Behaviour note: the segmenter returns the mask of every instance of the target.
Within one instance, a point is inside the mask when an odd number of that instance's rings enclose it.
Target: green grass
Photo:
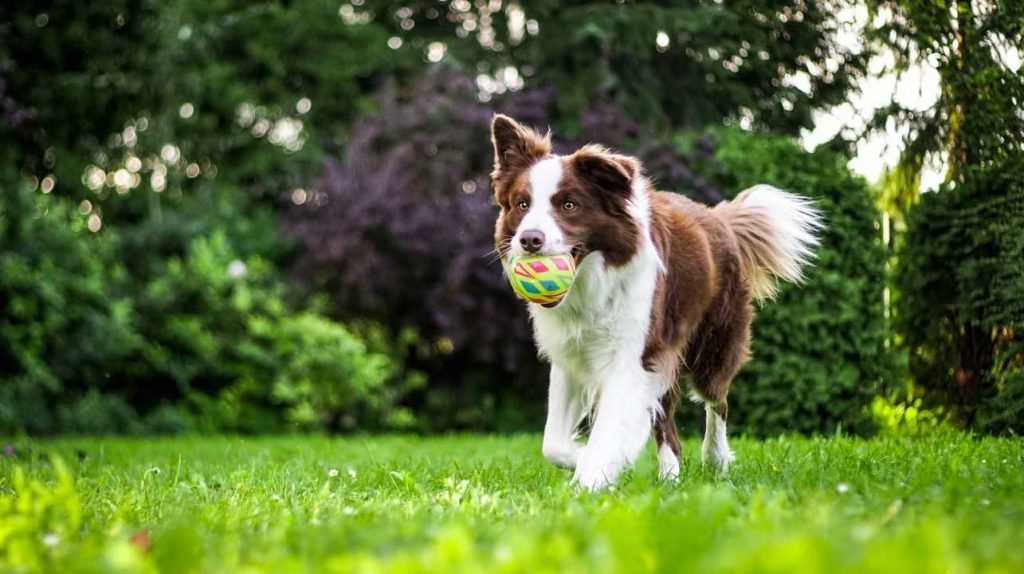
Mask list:
[[[596,495],[576,493],[567,485],[569,474],[546,464],[539,454],[539,437],[349,438],[303,438],[73,439],[17,442],[19,455],[0,457],[0,571],[197,572],[381,571],[496,572],[1024,572],[1024,443],[1020,440],[948,435],[929,439],[786,439],[734,442],[740,459],[726,479],[700,469],[697,441],[686,442],[681,482],[659,484],[652,452],[614,490]],[[152,545],[144,551],[130,539],[145,530]]]

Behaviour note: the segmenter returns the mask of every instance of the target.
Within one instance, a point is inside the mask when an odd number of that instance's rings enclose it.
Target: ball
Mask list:
[[[574,259],[570,254],[549,256],[528,256],[514,257],[509,260],[506,274],[513,289],[521,298],[534,303],[551,306],[561,301],[573,283],[576,271]]]

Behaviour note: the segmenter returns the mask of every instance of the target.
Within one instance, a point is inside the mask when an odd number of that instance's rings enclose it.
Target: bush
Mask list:
[[[345,430],[406,426],[413,423],[411,415],[394,404],[419,379],[395,374],[389,341],[375,334],[369,348],[360,335],[310,309],[296,312],[285,300],[286,289],[274,266],[258,256],[240,257],[223,229],[188,239],[178,255],[132,261],[136,276],[129,276],[121,262],[127,254],[144,252],[144,246],[171,246],[192,234],[156,242],[126,242],[111,232],[91,233],[85,226],[86,218],[65,201],[20,186],[0,197],[0,341],[0,432],[105,434],[109,433],[213,431],[265,432],[284,429]]]
[[[760,304],[753,327],[752,359],[735,380],[730,395],[730,424],[739,432],[762,435],[790,432],[832,432],[841,427],[844,431],[863,432],[872,428],[868,406],[887,381],[896,377],[894,361],[886,349],[887,322],[884,316],[885,257],[879,229],[879,215],[866,184],[847,170],[844,157],[828,151],[806,152],[788,138],[731,131],[717,132],[718,149],[714,180],[730,196],[754,184],[765,183],[816,199],[828,222],[814,265],[807,270],[805,286],[784,285],[776,300]]]
[[[897,283],[899,297],[897,325],[909,354],[911,372],[928,405],[948,406],[960,424],[988,432],[1024,433],[1024,244],[1024,186],[1018,177],[1024,167],[1024,159],[1017,157],[997,164],[967,169],[961,182],[924,195],[908,216],[908,228],[900,253]]]
[[[107,389],[111,383],[110,377],[140,348],[131,301],[117,293],[125,275],[113,257],[117,238],[108,234],[94,234],[86,229],[84,219],[70,205],[17,185],[0,190],[0,357],[0,431],[46,432],[62,426],[53,405],[59,400],[71,404],[82,398],[87,389]]]
[[[200,428],[254,433],[285,429],[351,430],[357,428],[382,428],[399,421],[392,405],[403,389],[388,385],[396,379],[388,355],[369,351],[364,343],[344,327],[312,311],[291,313],[284,300],[284,286],[275,275],[272,266],[257,256],[240,260],[223,233],[215,232],[212,236],[194,239],[184,257],[169,259],[164,271],[146,286],[138,300],[140,314],[155,320],[139,322],[146,343],[144,354],[151,378],[145,394],[135,393],[135,404],[187,399],[197,410]]]
[[[411,414],[393,404],[401,394],[385,387],[394,374],[393,365],[386,355],[368,352],[364,342],[338,324],[316,314],[306,313],[282,317],[276,321],[257,317],[250,325],[253,335],[269,343],[280,364],[279,372],[273,381],[271,395],[277,403],[285,406],[285,420],[299,428],[343,430],[362,428],[400,427],[412,423]]]

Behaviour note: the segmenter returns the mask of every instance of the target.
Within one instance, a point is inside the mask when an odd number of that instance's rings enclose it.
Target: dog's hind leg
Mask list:
[[[678,394],[677,388],[673,385],[661,398],[661,409],[654,421],[653,432],[656,442],[659,467],[659,478],[666,480],[674,480],[678,479],[680,468],[679,458],[680,454],[680,446],[677,428],[674,417]]]
[[[747,302],[731,307],[726,306],[713,323],[703,326],[698,332],[691,350],[692,382],[695,398],[704,403],[706,412],[706,422],[705,435],[702,447],[702,462],[721,472],[726,472],[735,458],[727,439],[728,402],[727,398],[731,381],[748,358],[752,309]]]

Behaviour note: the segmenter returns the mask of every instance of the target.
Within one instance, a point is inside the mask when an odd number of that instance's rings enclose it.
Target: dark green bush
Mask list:
[[[805,286],[784,285],[776,300],[760,304],[753,328],[752,359],[734,382],[730,395],[730,424],[737,432],[766,435],[788,432],[832,432],[841,426],[844,431],[861,432],[870,429],[869,405],[886,380],[894,376],[894,363],[885,348],[887,325],[884,315],[885,257],[879,229],[879,215],[865,182],[850,173],[842,156],[828,151],[806,152],[789,138],[730,131],[718,132],[717,173],[713,176],[718,186],[730,196],[754,184],[767,183],[814,199],[827,217],[827,226],[814,266],[807,270]]]
[[[1024,185],[1019,177],[1024,169],[1024,159],[1018,157],[1001,163],[967,169],[961,182],[924,195],[908,216],[908,229],[901,248],[897,280],[899,299],[896,325],[909,352],[909,365],[916,384],[928,404],[948,407],[961,424],[991,433],[1024,432],[1024,243]]]

